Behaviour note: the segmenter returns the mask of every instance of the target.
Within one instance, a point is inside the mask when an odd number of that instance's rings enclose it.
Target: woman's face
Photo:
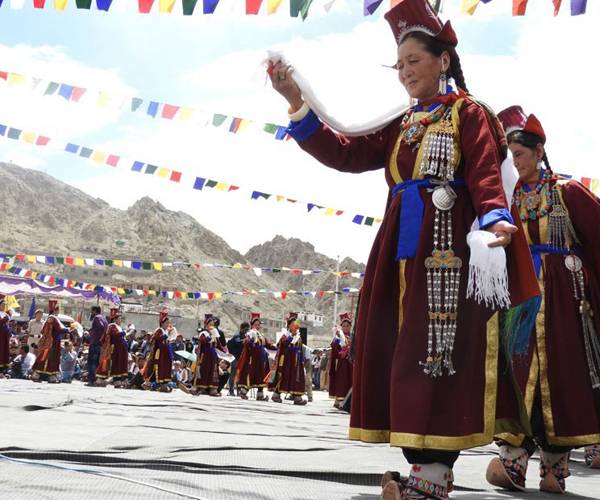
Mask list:
[[[513,162],[518,172],[519,178],[521,181],[526,182],[537,181],[540,173],[537,167],[539,161],[542,157],[544,153],[543,145],[539,144],[536,147],[532,149],[512,141],[509,145],[513,158]]]
[[[423,101],[434,98],[438,96],[439,82],[439,76],[448,69],[449,59],[449,54],[445,51],[441,56],[437,57],[427,51],[424,44],[419,40],[412,38],[407,38],[398,48],[398,57],[397,66],[399,79],[402,85],[404,86],[410,97]]]

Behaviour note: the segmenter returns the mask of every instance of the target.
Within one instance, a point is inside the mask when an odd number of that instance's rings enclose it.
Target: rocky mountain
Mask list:
[[[205,263],[240,264],[251,267],[284,267],[327,271],[336,270],[337,262],[316,252],[310,243],[278,236],[271,241],[254,247],[244,255],[229,246],[226,241],[204,227],[188,213],[169,211],[157,201],[144,197],[126,210],[117,209],[42,172],[22,168],[12,164],[0,163],[0,196],[3,201],[5,217],[0,228],[0,252],[7,254],[30,254],[168,262],[174,261]],[[257,274],[240,269],[199,268],[179,266],[159,271],[135,271],[111,267],[106,278],[85,279],[81,275],[82,270],[67,266],[18,262],[19,267],[28,267],[37,271],[80,281],[131,288],[138,287],[177,291],[240,291],[245,289],[282,291],[291,290],[335,290],[337,278],[329,272],[308,276],[286,272]],[[185,317],[195,317],[209,311],[220,315],[226,330],[231,331],[237,326],[240,309],[260,310],[264,317],[282,319],[291,309],[322,314],[325,318],[324,331],[330,331],[335,299],[333,294],[313,297],[290,294],[284,301],[267,295],[230,295],[212,302],[143,297],[147,308],[167,307]],[[338,311],[352,310],[354,299],[345,294],[338,296]],[[359,288],[363,280],[349,277],[339,279],[339,287]],[[340,263],[340,270],[363,271],[363,265],[347,259]]]

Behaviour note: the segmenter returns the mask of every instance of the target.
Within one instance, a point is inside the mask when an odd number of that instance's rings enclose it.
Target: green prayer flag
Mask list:
[[[214,188],[218,183],[217,181],[209,180],[207,180],[205,186],[210,188]]]
[[[143,99],[134,97],[132,98],[131,107],[131,111],[134,112],[140,107],[143,102]]]
[[[187,292],[187,298],[193,299],[194,297],[194,293],[192,292]]]
[[[78,9],[85,9],[89,10],[91,6],[91,0],[76,0],[76,5]]]
[[[263,197],[263,198],[268,200],[272,195],[270,194],[265,193],[261,193],[260,196]]]
[[[50,82],[47,87],[46,91],[45,91],[44,95],[51,95],[53,94],[59,89],[60,85],[59,83],[54,82]]]
[[[183,14],[186,15],[192,15],[194,11],[197,1],[198,0],[183,0]]]
[[[64,264],[65,262],[65,261],[64,257],[56,257],[56,262],[59,264]]]
[[[279,127],[277,125],[273,124],[266,124],[263,130],[268,133],[273,134],[275,134],[277,131]]]
[[[158,167],[154,165],[148,164],[147,165],[145,170],[145,174],[148,174],[153,175],[158,169]]]
[[[113,260],[105,260],[105,265],[109,267],[113,267]]]
[[[224,123],[227,118],[227,116],[226,115],[218,114],[214,114],[212,123],[215,127],[219,127],[220,126]]]
[[[305,20],[308,14],[308,11],[311,5],[313,0],[290,0],[290,13],[291,17],[298,17],[299,13],[303,21]]]
[[[142,269],[147,270],[151,270],[152,268],[152,263],[150,262],[142,262]]]
[[[374,222],[374,218],[370,217],[366,217],[363,225],[372,226]]]

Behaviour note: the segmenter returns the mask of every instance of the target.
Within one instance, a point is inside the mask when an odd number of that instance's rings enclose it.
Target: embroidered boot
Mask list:
[[[565,481],[570,475],[568,464],[568,453],[551,453],[541,450],[540,453],[540,477],[542,478],[540,482],[540,490],[546,492],[563,494],[566,488]]]
[[[431,464],[412,464],[411,471],[409,477],[406,482],[404,496],[405,500],[425,500],[429,499],[440,500],[448,500],[449,497],[447,489],[448,481],[451,476],[451,469],[446,465],[439,463]]]
[[[590,468],[596,469],[600,469],[600,444],[590,445],[585,447],[585,453],[584,457],[585,459],[585,464]]]
[[[526,474],[529,458],[527,451],[524,448],[507,445],[502,445],[500,449],[499,457],[492,460],[488,466],[486,473],[486,479],[489,484],[513,491],[525,491],[525,486]]]

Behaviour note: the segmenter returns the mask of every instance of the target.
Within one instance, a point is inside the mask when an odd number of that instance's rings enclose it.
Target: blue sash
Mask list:
[[[544,254],[570,255],[571,251],[575,254],[581,254],[581,248],[574,248],[570,251],[562,247],[558,247],[551,245],[533,245],[529,247],[531,252],[535,269],[536,275],[539,278],[540,271],[542,262],[541,255]]]
[[[399,192],[403,192],[402,200],[400,209],[399,224],[400,227],[396,260],[398,260],[415,257],[418,245],[422,225],[424,205],[419,193],[419,188],[423,187],[433,189],[439,186],[434,179],[414,179],[402,182],[395,186],[392,191],[392,197],[396,196]],[[464,178],[448,183],[452,188],[465,186]]]

